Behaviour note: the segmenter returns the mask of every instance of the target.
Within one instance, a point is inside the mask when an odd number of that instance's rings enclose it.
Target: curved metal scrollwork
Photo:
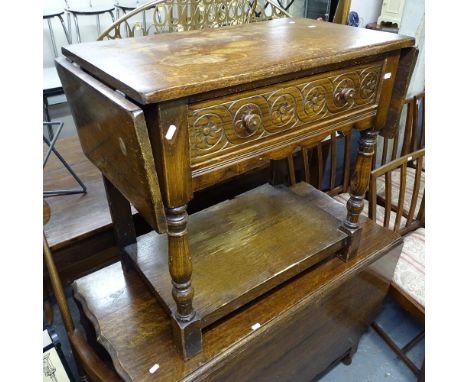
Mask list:
[[[110,26],[99,36],[97,40],[112,39],[118,39],[126,37],[144,36],[151,34],[165,33],[204,29],[243,24],[291,16],[279,7],[268,0],[156,0],[145,4],[126,14]],[[132,22],[136,16],[143,15],[145,22]],[[149,17],[150,22],[146,21]]]

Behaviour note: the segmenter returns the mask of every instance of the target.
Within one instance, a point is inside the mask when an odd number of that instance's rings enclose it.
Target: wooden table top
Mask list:
[[[184,97],[288,74],[383,53],[414,45],[414,38],[301,18],[283,18],[274,20],[224,28],[153,35],[144,37],[77,44],[62,48],[62,53],[112,87],[125,93],[140,103],[146,104]]]
[[[44,227],[52,252],[69,244],[80,240],[104,229],[109,229],[111,222],[111,218],[101,174],[98,170],[83,154],[78,137],[62,138],[56,143],[56,147],[87,187],[87,194],[68,195],[49,197],[45,199],[48,206],[44,212],[50,218]],[[52,153],[44,170],[43,177],[43,184],[44,190],[77,188],[78,184]]]

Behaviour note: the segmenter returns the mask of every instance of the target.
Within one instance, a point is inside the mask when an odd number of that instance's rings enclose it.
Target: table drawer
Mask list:
[[[384,61],[372,63],[311,76],[229,96],[189,105],[189,133],[192,169],[208,166],[213,159],[219,164],[224,161],[231,162],[233,157],[241,155],[260,155],[265,152],[274,150],[281,145],[281,140],[287,136],[290,145],[290,135],[300,139],[301,135],[328,121],[344,120],[351,114],[377,107],[382,80],[382,69]]]

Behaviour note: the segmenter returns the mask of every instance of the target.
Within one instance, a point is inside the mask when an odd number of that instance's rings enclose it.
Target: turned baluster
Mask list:
[[[200,351],[202,346],[201,323],[200,318],[193,306],[194,292],[191,281],[192,273],[192,260],[189,252],[187,225],[188,220],[187,209],[187,203],[192,197],[192,190],[187,120],[187,101],[180,100],[158,104],[157,108],[147,110],[145,116],[149,124],[149,134],[153,144],[153,153],[161,187],[161,193],[165,207],[165,211],[167,226],[169,270],[172,282],[172,295],[177,307],[172,313],[172,327],[177,347],[183,358],[187,359],[192,357]]]
[[[187,241],[187,205],[174,208],[166,208],[166,216],[168,229],[169,270],[171,275],[173,287],[172,294],[177,306],[177,310],[175,314],[177,320],[185,322],[190,321],[195,315],[192,304],[194,292],[191,282],[192,268],[192,264]]]
[[[369,179],[372,166],[372,161],[378,132],[370,129],[361,132],[361,136],[359,144],[359,149],[354,171],[350,186],[350,197],[347,203],[347,216],[343,222],[342,229],[350,235],[348,244],[341,255],[345,261],[355,256],[359,243],[361,231],[359,222],[359,218],[364,206],[364,200],[365,194],[369,185]]]

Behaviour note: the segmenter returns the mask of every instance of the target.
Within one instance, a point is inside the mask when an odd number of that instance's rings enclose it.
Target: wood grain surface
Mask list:
[[[189,123],[192,170],[209,164],[210,160],[218,162],[217,157],[223,157],[223,162],[232,162],[233,158],[246,155],[255,156],[262,155],[282,145],[286,145],[306,139],[311,135],[310,131],[314,131],[316,135],[324,131],[321,122],[332,120],[329,125],[338,125],[344,121],[349,123],[359,111],[361,119],[370,111],[378,108],[381,84],[386,84],[382,72],[384,60],[307,77],[229,96],[189,105]]]
[[[59,139],[56,146],[76,173],[86,185],[88,190],[86,194],[50,197],[45,199],[43,209],[44,229],[58,269],[63,281],[67,284],[79,277],[103,265],[118,260],[118,250],[114,236],[111,218],[102,177],[98,169],[87,159],[82,151],[78,137],[74,136]],[[189,213],[201,210],[246,190],[262,184],[268,180],[268,172],[266,168],[260,173],[253,173],[220,185],[197,194],[189,207]],[[43,185],[45,190],[76,188],[76,183],[52,153],[44,170]],[[138,234],[146,233],[150,228],[137,213],[133,207],[132,212]]]
[[[68,57],[108,85],[123,92],[136,101],[145,104],[190,96],[219,89],[316,68],[389,52],[414,45],[414,38],[393,34],[299,18],[285,18],[237,26],[231,26],[215,30],[193,31],[155,35],[137,38],[76,44],[62,48],[63,54]]]
[[[159,183],[145,119],[143,111],[120,94],[109,88],[65,59],[57,59],[56,64],[57,70],[63,85],[75,123],[83,151],[90,160],[102,173],[132,204],[145,218],[148,223],[158,232],[163,233],[167,230]]]
[[[384,297],[401,249],[401,240],[398,235],[379,226],[364,217],[362,237],[357,256],[347,263],[335,258],[314,267],[237,312],[204,331],[202,352],[188,361],[183,361],[179,356],[174,345],[169,318],[140,277],[133,271],[124,274],[120,264],[115,264],[76,281],[74,285],[75,297],[80,301],[86,315],[93,322],[99,341],[109,353],[118,372],[125,381],[201,381],[264,381],[279,380],[310,381],[342,356],[357,346],[358,339],[373,319]],[[346,207],[300,182],[293,190],[341,219],[346,215]],[[148,371],[156,362],[160,367],[154,375]],[[260,329],[252,330],[252,324],[260,324]]]
[[[193,304],[202,321],[202,327],[206,327],[215,321],[325,258],[335,254],[344,246],[347,235],[338,229],[342,222],[299,197],[285,188],[279,189],[269,185],[264,185],[237,197],[191,215],[188,220],[188,243],[193,265],[192,283],[195,291]],[[166,237],[152,232],[138,238],[137,243],[127,247],[128,253],[169,312],[175,312],[175,304],[172,294],[172,282],[168,271],[167,242]]]
[[[168,238],[145,241],[155,235],[146,236],[138,252],[131,250],[139,271],[145,276],[173,318],[174,336],[184,359],[191,358],[201,350],[201,326],[206,327],[332,254],[337,253],[350,262],[358,253],[362,231],[359,219],[360,203],[367,186],[375,139],[379,129],[383,127],[391,100],[401,50],[414,44],[413,38],[303,19],[280,19],[214,30],[194,31],[77,45],[64,48],[63,53],[74,62],[70,67],[81,65],[79,82],[69,81],[67,94],[73,105],[78,127],[96,125],[97,146],[92,146],[91,133],[86,136],[85,153],[97,153],[91,160],[159,232],[164,232],[159,223],[160,216],[166,218]],[[370,139],[361,140],[357,169],[352,177],[351,198],[344,227],[353,231],[343,244],[347,232],[338,232],[339,221],[287,191],[280,196],[272,192],[249,193],[197,214],[187,229],[187,206],[195,191],[257,167],[266,159],[279,159],[320,141],[323,136],[350,125],[366,132]],[[217,147],[216,137],[212,137],[212,123],[190,125],[189,113],[212,107],[225,107],[251,108],[245,113],[237,114],[221,129],[234,145],[232,151]],[[328,112],[337,116],[321,121],[307,115],[308,108],[320,107],[315,79],[322,85]],[[155,168],[161,181],[149,192],[141,182],[148,180],[147,172]],[[196,147],[208,133],[208,150],[215,143],[215,148],[197,164],[200,155]],[[260,127],[275,132],[263,142],[249,139],[251,135],[261,131]],[[117,144],[116,135],[108,133],[119,130],[119,124],[133,126]],[[303,120],[298,131],[285,131],[294,115]],[[262,96],[269,107],[245,99]],[[121,157],[128,145],[134,155],[126,159]],[[140,190],[147,196],[141,206],[137,205]],[[92,82],[93,92],[79,91]],[[308,98],[308,80],[315,95]],[[65,59],[56,61],[58,69],[65,66]],[[155,219],[144,212],[148,209],[155,212]],[[142,154],[152,154],[154,163]],[[203,117],[216,114],[210,109]],[[127,187],[116,184],[123,179]],[[141,186],[132,192],[132,184]],[[96,91],[106,98],[95,96]]]

